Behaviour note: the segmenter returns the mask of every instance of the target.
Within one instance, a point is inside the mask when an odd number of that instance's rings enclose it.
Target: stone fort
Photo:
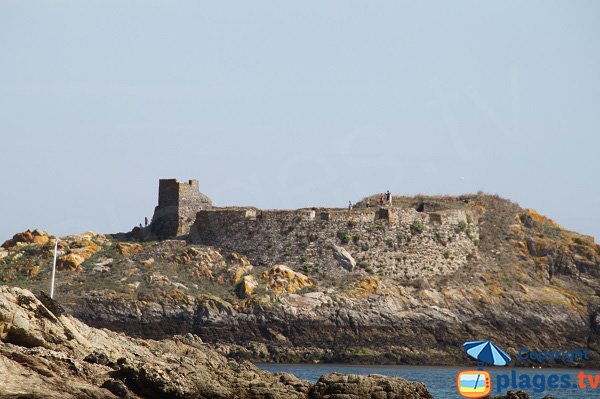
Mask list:
[[[403,205],[368,206],[365,201],[359,202],[353,209],[335,208],[310,208],[291,210],[269,210],[252,207],[215,207],[209,197],[200,192],[197,179],[181,182],[175,179],[160,179],[158,205],[155,209],[150,229],[152,236],[161,239],[179,238],[188,240],[192,243],[215,246],[223,250],[245,254],[254,265],[285,264],[305,272],[340,270],[340,251],[352,257],[352,266],[384,276],[390,275],[408,278],[447,274],[463,266],[476,251],[479,240],[478,214],[470,207],[445,207],[425,202],[418,202],[409,206]]]

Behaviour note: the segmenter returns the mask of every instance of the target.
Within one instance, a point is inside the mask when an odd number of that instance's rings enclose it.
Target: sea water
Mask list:
[[[347,374],[377,374],[400,377],[410,381],[418,381],[426,384],[429,391],[435,399],[454,399],[459,398],[456,386],[456,379],[459,371],[469,369],[464,367],[396,366],[361,365],[319,364],[256,364],[260,368],[273,372],[286,372],[313,383],[317,381],[321,375],[335,372]],[[520,368],[485,368],[491,374],[492,388],[491,396],[504,394],[513,388],[509,388],[499,391],[495,385],[497,375],[502,374],[511,375],[512,370],[516,372],[518,376],[526,374],[531,378],[537,375],[544,375],[547,381],[549,376],[556,374],[561,376],[566,374],[570,375],[571,382],[576,384],[578,373],[582,371],[594,375],[600,375],[600,370],[563,369],[551,368],[542,369]],[[551,389],[547,387],[543,392],[535,392],[533,388],[529,389],[524,389],[532,398],[539,399],[550,396],[560,399],[587,399],[600,398],[600,386],[595,389],[591,389],[588,382],[588,389],[580,389],[572,386],[567,389]]]

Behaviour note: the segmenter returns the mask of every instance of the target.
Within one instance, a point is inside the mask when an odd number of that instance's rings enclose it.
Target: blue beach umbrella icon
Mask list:
[[[483,340],[479,341],[468,341],[463,344],[463,348],[468,355],[484,364],[499,366],[506,366],[511,360],[510,356],[491,342],[487,340]]]

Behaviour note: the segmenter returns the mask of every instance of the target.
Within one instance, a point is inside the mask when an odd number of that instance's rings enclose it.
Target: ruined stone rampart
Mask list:
[[[477,221],[471,211],[453,209],[434,212],[420,212],[415,209],[383,208],[334,209],[262,210],[251,208],[213,208],[199,211],[190,232],[191,242],[215,246],[247,255],[254,264],[265,265],[284,263],[304,271],[326,271],[331,268],[340,269],[333,255],[333,245],[342,246],[354,257],[359,267],[379,274],[410,278],[450,273],[465,264],[477,246],[479,234]]]
[[[200,192],[197,180],[190,180],[186,182],[181,182],[176,179],[161,179],[159,182],[159,192],[158,205],[155,209],[152,221],[151,230],[153,234],[160,238],[175,237],[181,236],[187,234],[195,219],[195,215],[199,210],[211,208],[212,204],[210,198]]]

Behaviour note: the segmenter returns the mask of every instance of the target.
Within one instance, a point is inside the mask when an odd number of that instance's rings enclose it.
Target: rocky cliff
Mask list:
[[[222,354],[258,361],[329,361],[422,364],[464,364],[469,361],[460,347],[465,340],[491,339],[513,355],[521,347],[554,349],[589,346],[593,358],[585,366],[599,366],[600,334],[600,249],[592,238],[563,229],[552,220],[496,196],[474,195],[457,197],[395,197],[393,209],[381,209],[389,215],[371,222],[335,219],[339,211],[305,210],[305,219],[283,214],[276,220],[268,213],[254,221],[246,211],[228,224],[219,220],[219,210],[202,211],[213,220],[208,227],[195,227],[222,231],[213,242],[173,240],[135,242],[122,235],[86,235],[63,237],[60,242],[57,297],[69,312],[92,326],[109,328],[139,337],[160,338],[191,332],[217,347]],[[6,283],[36,289],[47,289],[53,238],[39,230],[17,234],[0,249],[0,278]],[[360,202],[354,214],[358,215],[377,213]]]
[[[432,399],[424,384],[379,376],[350,376],[335,374],[322,377],[315,386],[284,373],[273,374],[257,369],[249,363],[237,363],[218,354],[200,339],[190,334],[160,341],[134,339],[111,331],[91,328],[70,316],[63,314],[59,305],[43,295],[38,299],[31,292],[18,288],[2,286],[0,290],[0,397],[5,398],[204,398],[250,398],[311,399],[343,397],[358,399],[376,397],[407,399]]]

